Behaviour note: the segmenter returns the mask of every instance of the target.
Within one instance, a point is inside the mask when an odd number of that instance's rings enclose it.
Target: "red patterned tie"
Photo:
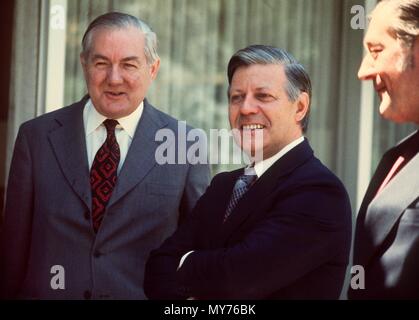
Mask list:
[[[110,119],[103,121],[107,131],[107,138],[96,154],[90,173],[90,180],[92,192],[92,218],[94,231],[97,233],[104,215],[108,203],[117,180],[117,170],[120,159],[120,151],[115,134],[115,128],[118,123],[118,121]]]

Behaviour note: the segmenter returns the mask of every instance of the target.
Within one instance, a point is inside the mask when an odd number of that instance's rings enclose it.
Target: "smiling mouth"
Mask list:
[[[379,83],[376,82],[378,81],[374,81],[374,88],[377,93],[380,94],[384,93],[387,89],[386,85],[385,85],[384,81],[379,81]]]
[[[244,130],[257,130],[264,129],[265,127],[264,125],[260,124],[249,124],[241,126],[241,129]]]
[[[107,95],[113,97],[118,97],[124,95],[124,92],[106,92]]]

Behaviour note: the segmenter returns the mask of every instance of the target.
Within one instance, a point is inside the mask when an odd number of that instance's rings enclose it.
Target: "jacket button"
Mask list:
[[[90,212],[89,211],[85,211],[84,213],[84,217],[86,220],[90,220]]]
[[[87,290],[86,290],[84,293],[84,298],[87,300],[91,299],[91,294],[92,296],[91,291]]]
[[[95,250],[94,255],[95,258],[99,258],[102,254],[99,250]]]

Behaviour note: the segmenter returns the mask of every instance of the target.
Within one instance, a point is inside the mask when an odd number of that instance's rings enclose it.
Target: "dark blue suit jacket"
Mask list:
[[[206,192],[198,202],[191,217],[158,249],[152,252],[146,266],[144,287],[146,295],[152,299],[179,299],[189,297],[201,299],[337,299],[341,292],[349,256],[351,237],[351,210],[349,200],[344,186],[314,155],[306,139],[280,159],[262,175],[240,201],[227,221],[223,224],[223,216],[235,182],[242,170],[219,174],[215,177]],[[176,271],[182,256],[190,250],[196,250],[189,255],[180,269]]]

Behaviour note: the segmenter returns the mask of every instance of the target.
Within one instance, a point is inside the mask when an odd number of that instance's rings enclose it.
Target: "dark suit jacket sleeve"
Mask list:
[[[197,202],[192,214],[181,225],[177,230],[174,235],[168,238],[161,247],[151,252],[145,268],[144,285],[144,291],[149,299],[183,299],[187,298],[186,294],[180,291],[176,282],[176,271],[179,265],[180,260],[183,255],[189,251],[196,250],[197,235],[199,231],[199,227],[203,225],[201,212],[206,203],[210,200],[215,177],[204,194]]]
[[[31,163],[31,154],[24,125],[20,129],[16,141],[9,175],[4,218],[0,235],[0,297],[13,298],[17,295],[25,275],[28,258],[31,234],[32,213],[33,203],[33,187]]]
[[[193,165],[190,165],[185,186],[184,193],[182,197],[180,208],[180,212],[179,223],[180,224],[191,214],[194,207],[198,200],[202,195],[205,191],[209,184],[210,178],[210,170],[208,164],[197,164]]]
[[[189,225],[181,228],[163,246],[155,255],[150,264],[153,269],[154,279],[148,278],[157,282],[150,286],[157,291],[148,291],[156,298],[164,298],[164,291],[175,293],[174,287],[184,296],[215,298],[253,299],[263,298],[275,291],[285,287],[328,261],[336,255],[349,253],[350,235],[350,207],[346,192],[343,187],[326,180],[315,185],[298,186],[282,193],[275,205],[241,240],[229,246],[217,249],[203,250],[193,247],[198,233],[205,232],[206,226],[202,224],[200,219],[196,219]],[[193,249],[197,250],[189,255],[178,272],[174,271],[182,254]],[[164,281],[155,271],[167,269],[169,260],[172,264],[171,272],[166,272]],[[208,199],[204,196],[200,201],[200,207],[217,199],[211,199],[207,191]],[[171,283],[173,287],[165,287]]]

